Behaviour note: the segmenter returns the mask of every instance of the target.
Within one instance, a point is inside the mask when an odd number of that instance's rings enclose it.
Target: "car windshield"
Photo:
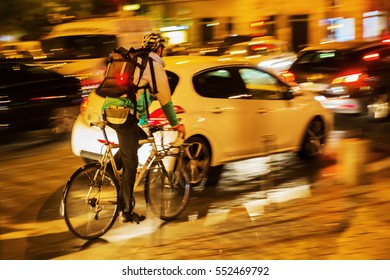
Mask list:
[[[115,48],[116,44],[116,35],[78,35],[76,36],[67,36],[51,38],[45,39],[41,41],[43,51],[45,52],[49,59],[75,59],[96,58],[105,57]]]

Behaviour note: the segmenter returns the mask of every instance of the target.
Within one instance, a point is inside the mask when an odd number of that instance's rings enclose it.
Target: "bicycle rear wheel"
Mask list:
[[[164,166],[163,161],[155,161],[150,167],[146,175],[145,186],[144,192],[147,205],[148,205],[155,215],[156,215],[161,219],[167,221],[177,218],[184,209],[188,200],[190,193],[190,184],[188,175],[184,168],[168,172]],[[177,160],[173,156],[172,159]]]
[[[63,212],[66,223],[70,231],[76,236],[83,239],[95,239],[106,233],[112,226],[116,220],[118,212],[118,202],[119,187],[116,179],[110,170],[106,170],[103,180],[101,166],[99,163],[91,163],[79,168],[71,177],[67,183],[64,191],[63,202]]]

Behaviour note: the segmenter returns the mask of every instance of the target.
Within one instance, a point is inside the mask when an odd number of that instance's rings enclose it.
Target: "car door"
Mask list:
[[[266,153],[284,150],[292,148],[294,142],[302,131],[299,128],[305,124],[304,120],[305,118],[304,109],[297,100],[291,100],[289,93],[290,88],[275,77],[269,73],[258,69],[250,68],[240,68],[239,73],[245,84],[246,92],[246,97],[251,99],[256,115],[251,121],[253,130],[257,129],[257,141],[261,143],[262,151]]]
[[[237,74],[237,69],[234,67],[219,67],[197,75],[194,79],[194,85],[198,93],[202,96],[202,108],[204,108],[204,121],[212,134],[213,142],[221,147],[224,156],[230,159],[232,159],[256,153],[261,149],[259,138],[259,131],[255,129],[253,122],[257,115],[257,106],[255,101],[245,98],[245,88],[240,78]]]

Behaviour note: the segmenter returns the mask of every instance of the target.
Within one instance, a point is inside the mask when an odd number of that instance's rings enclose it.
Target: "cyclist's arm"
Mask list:
[[[153,64],[158,92],[155,97],[159,102],[163,111],[171,126],[176,126],[178,123],[178,119],[174,110],[174,107],[171,98],[171,93],[166,72],[162,64],[156,62]],[[148,72],[149,84],[153,86],[151,79],[151,75],[149,70]],[[146,67],[149,68],[149,66]]]

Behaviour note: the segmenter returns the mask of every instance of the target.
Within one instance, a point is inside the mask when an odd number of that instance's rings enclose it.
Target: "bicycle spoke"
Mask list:
[[[164,172],[164,169],[155,165],[149,171],[147,177],[145,188],[145,194],[148,204],[154,213],[162,219],[169,220],[176,218],[183,210],[189,197],[190,187],[188,180],[183,171],[177,171],[168,174]]]
[[[115,221],[117,213],[117,188],[111,174],[107,173],[103,182],[99,176],[98,181],[94,180],[96,172],[100,172],[97,165],[87,165],[86,167],[77,171],[68,184],[66,194],[64,199],[65,209],[65,220],[70,230],[78,237],[86,239],[92,239],[100,236],[110,229]]]

